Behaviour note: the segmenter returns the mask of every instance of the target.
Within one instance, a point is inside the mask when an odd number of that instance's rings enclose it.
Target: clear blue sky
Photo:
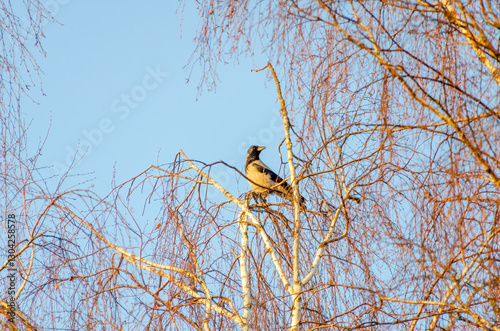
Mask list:
[[[266,73],[252,73],[250,69],[264,66],[268,59],[263,56],[219,66],[219,85],[215,92],[204,92],[198,97],[197,87],[201,72],[196,68],[187,84],[189,70],[183,69],[195,48],[193,40],[199,21],[195,7],[185,7],[183,18],[176,1],[148,1],[140,4],[136,1],[107,2],[97,1],[51,0],[48,4],[58,22],[45,25],[43,45],[47,56],[37,55],[38,62],[44,72],[42,76],[44,97],[33,91],[36,104],[25,98],[22,107],[28,119],[32,118],[29,134],[30,149],[33,150],[49,129],[48,136],[39,165],[53,165],[56,172],[70,160],[79,147],[81,152],[91,146],[72,173],[92,173],[97,191],[104,193],[109,190],[113,167],[116,163],[118,182],[126,180],[153,164],[171,163],[176,152],[181,148],[192,158],[206,162],[224,160],[242,169],[247,148],[254,143],[269,146],[262,158],[271,166],[279,166],[279,157],[276,148],[283,136],[279,120],[279,111],[274,84],[266,80]],[[243,181],[238,190],[242,193],[250,189]]]

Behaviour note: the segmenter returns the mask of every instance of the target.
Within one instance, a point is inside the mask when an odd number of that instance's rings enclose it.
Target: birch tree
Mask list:
[[[206,69],[200,87],[214,88],[218,63],[262,51],[269,60],[253,73],[268,78],[275,88],[283,126],[282,177],[289,179],[294,191],[293,201],[270,197],[266,201],[248,192],[249,186],[225,187],[211,175],[222,169],[244,184],[243,171],[220,160],[196,161],[196,157],[180,151],[170,164],[153,165],[128,181],[116,184],[108,196],[102,197],[84,188],[51,191],[25,173],[23,205],[32,217],[25,220],[25,240],[15,253],[24,285],[19,288],[17,326],[27,329],[45,326],[74,329],[243,330],[496,330],[500,329],[499,182],[499,11],[498,2],[484,0],[467,2],[453,1],[249,1],[215,0],[198,2],[201,22],[192,64]],[[306,209],[299,206],[300,195],[306,198]]]
[[[334,288],[329,297],[314,292],[326,308],[314,308],[323,314],[305,317],[307,309],[304,301],[294,297],[291,303],[303,314],[290,312],[290,328],[296,328],[299,322],[303,328],[375,328],[400,323],[409,329],[499,329],[498,288],[499,116],[499,7],[496,1],[317,1],[206,1],[198,3],[202,20],[193,65],[201,64],[206,73],[200,86],[215,87],[217,64],[230,58],[262,51],[281,75],[282,88],[295,125],[293,131],[300,162],[305,168],[299,179],[306,191],[312,186],[322,192],[334,192],[339,198],[351,189],[362,195],[363,202],[355,208],[344,207],[345,198],[333,205],[333,210],[345,210],[342,218],[346,224],[345,240],[359,256],[359,262],[346,250],[329,258],[320,254],[326,268],[338,268],[342,263],[360,266],[360,274],[331,269],[323,275],[317,270],[318,282],[326,288]],[[336,190],[328,190],[324,176],[326,172],[339,177]],[[339,252],[342,242],[328,243],[328,249]],[[300,235],[300,225],[294,224],[294,235]],[[307,223],[311,216],[305,215],[299,222]],[[300,252],[293,250],[291,256],[299,258]],[[317,210],[324,205],[317,199]],[[333,278],[325,283],[327,273]],[[293,274],[293,282],[300,278]]]

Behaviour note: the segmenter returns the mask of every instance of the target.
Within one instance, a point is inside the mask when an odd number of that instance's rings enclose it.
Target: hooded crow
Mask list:
[[[277,194],[291,201],[293,198],[293,190],[291,186],[262,162],[259,158],[260,152],[267,147],[253,145],[249,148],[246,159],[245,172],[250,185],[256,193],[260,194],[265,198],[268,194],[273,193]],[[300,199],[300,203],[303,207],[305,199],[301,195]]]

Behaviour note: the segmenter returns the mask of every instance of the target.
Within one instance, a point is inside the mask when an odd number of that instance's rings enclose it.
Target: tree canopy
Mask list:
[[[215,88],[219,63],[260,52],[269,58],[254,74],[267,75],[276,88],[283,125],[284,175],[294,188],[293,202],[230,191],[209,175],[222,167],[241,179],[243,172],[223,162],[203,163],[180,151],[169,165],[153,165],[125,183],[117,184],[106,198],[85,189],[47,191],[42,179],[33,176],[35,162],[24,153],[23,127],[4,102],[2,112],[3,197],[6,216],[14,205],[23,205],[23,236],[28,239],[15,247],[22,286],[17,289],[16,327],[29,330],[49,325],[77,329],[102,327],[106,329],[283,330],[500,330],[500,262],[500,95],[500,5],[491,0],[387,1],[253,1],[213,0],[197,2],[201,21],[190,65],[201,66],[204,74],[199,87]],[[134,208],[155,214],[155,227],[143,228]],[[2,301],[2,323],[9,326],[6,301]],[[216,188],[222,195],[208,195],[208,188]],[[300,207],[301,194],[307,201],[307,208]],[[10,257],[4,255],[6,271]],[[14,177],[19,186],[11,187]],[[135,205],[139,197],[145,204]]]

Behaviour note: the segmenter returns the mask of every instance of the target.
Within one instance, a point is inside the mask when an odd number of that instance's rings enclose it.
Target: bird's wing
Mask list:
[[[249,164],[246,168],[246,174],[248,178],[251,182],[250,184],[258,193],[258,189],[265,188],[273,191],[278,194],[283,196],[291,201],[293,194],[293,190],[290,184],[285,181],[279,176],[275,173],[260,160],[255,160]],[[303,207],[305,201],[304,197],[300,196],[300,202]]]
[[[269,182],[266,186],[270,188],[278,191],[282,191],[284,193],[290,193],[292,189],[292,187],[278,175],[268,168],[265,164],[260,161],[257,161],[253,163],[254,168],[259,172],[264,173],[269,180]],[[281,185],[276,185],[279,184]]]

